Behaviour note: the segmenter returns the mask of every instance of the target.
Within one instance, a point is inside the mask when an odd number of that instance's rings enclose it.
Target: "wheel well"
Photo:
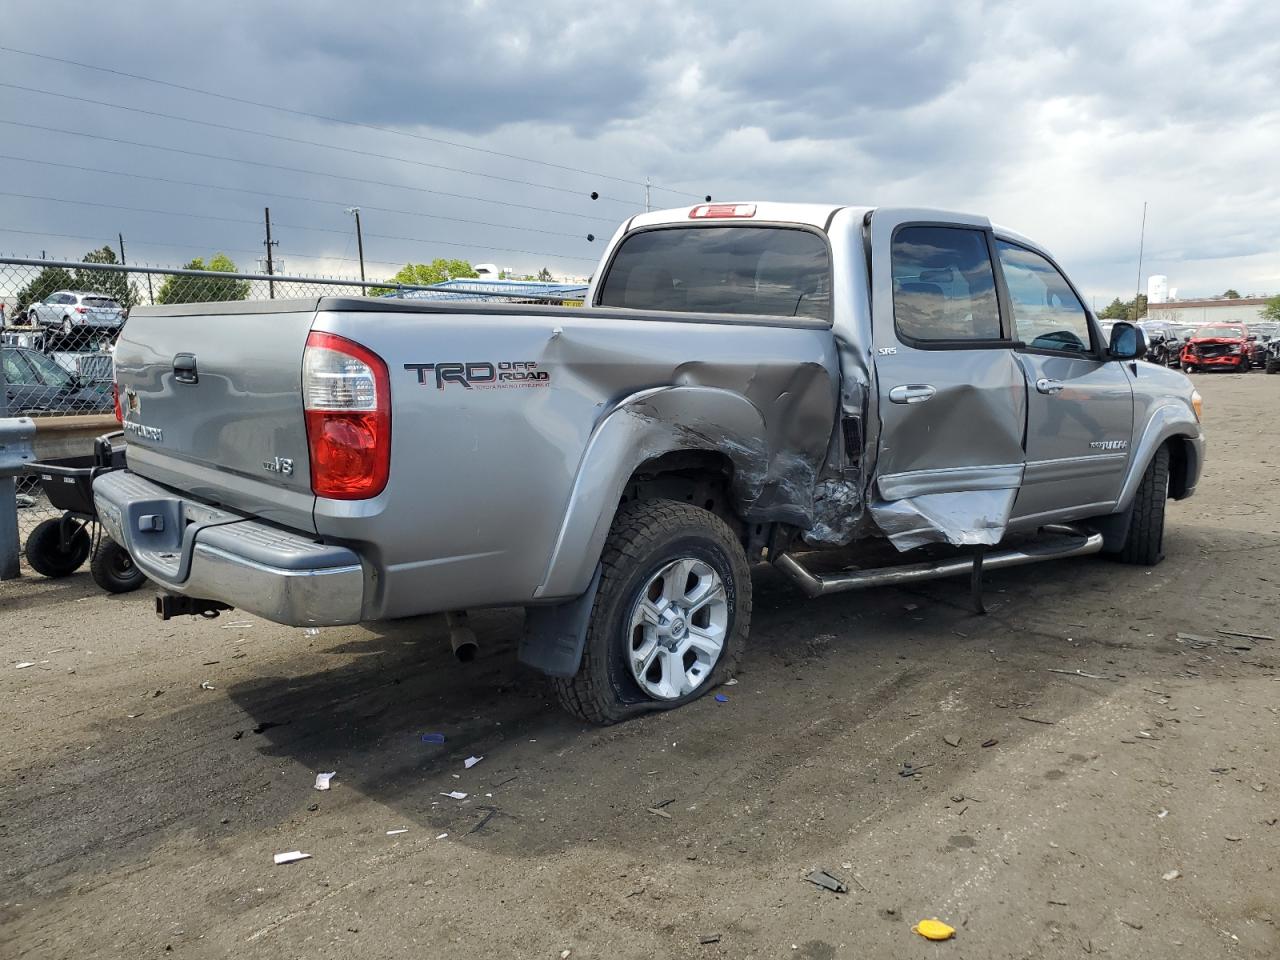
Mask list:
[[[621,502],[660,498],[689,503],[710,511],[727,519],[736,518],[729,504],[729,489],[733,474],[733,463],[725,454],[713,451],[673,451],[645,461],[633,473],[624,488]]]

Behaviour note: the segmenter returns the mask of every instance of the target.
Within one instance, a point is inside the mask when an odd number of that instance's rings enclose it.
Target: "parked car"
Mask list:
[[[1269,374],[1274,374],[1280,371],[1280,336],[1275,336],[1266,344],[1265,372]]]
[[[111,413],[114,408],[114,401],[110,391],[105,393],[83,383],[78,375],[69,373],[50,357],[34,349],[15,347],[4,347],[0,352],[3,363],[8,414],[12,416],[27,413]]]
[[[554,677],[561,702],[576,716],[599,723],[687,703],[732,676],[747,637],[752,607],[751,563],[768,560],[810,596],[958,574],[973,576],[976,607],[983,569],[1106,551],[1126,562],[1155,565],[1162,558],[1165,503],[1194,493],[1203,457],[1199,396],[1182,373],[1139,363],[1146,345],[1140,328],[1116,322],[1108,341],[1049,252],[982,217],[928,210],[771,203],[711,204],[634,216],[618,229],[591,281],[586,308],[343,297],[135,309],[115,349],[115,367],[129,449],[128,468],[95,479],[95,500],[103,527],[163,591],[156,607],[163,617],[240,607],[286,625],[346,624],[438,612],[449,614],[455,649],[475,650],[464,611],[475,606],[526,606],[520,659]],[[805,553],[882,541],[904,554],[929,544],[943,552],[878,569],[814,573]]]
[[[1145,359],[1162,366],[1179,366],[1183,342],[1182,338],[1176,327],[1170,322],[1158,320],[1142,320],[1138,325],[1142,327],[1147,337],[1148,347]]]
[[[1249,372],[1252,365],[1252,337],[1245,325],[1220,323],[1201,326],[1196,329],[1184,345],[1181,356],[1182,370],[1187,373],[1203,370],[1223,369],[1243,373]]]
[[[1280,323],[1264,322],[1253,324],[1250,328],[1250,332],[1255,339],[1252,341],[1251,358],[1253,366],[1263,368],[1266,364],[1268,343],[1280,335]]]
[[[50,339],[59,339],[63,344],[88,341],[95,332],[112,338],[125,322],[125,311],[118,302],[100,293],[71,291],[56,291],[43,300],[29,305],[26,314],[28,324],[43,327]]]

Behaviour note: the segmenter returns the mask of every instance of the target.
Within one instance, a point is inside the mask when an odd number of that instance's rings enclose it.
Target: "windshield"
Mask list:
[[[23,355],[33,368],[44,385],[62,388],[69,386],[71,377],[69,373],[45,355],[34,351],[24,351]]]
[[[1243,339],[1245,335],[1244,328],[1240,326],[1211,325],[1197,328],[1191,336],[1196,339],[1209,338],[1226,338]]]
[[[662,228],[635,232],[622,242],[605,276],[598,300],[598,306],[677,312],[702,312],[828,319],[830,302],[830,263],[826,244],[822,237],[806,230],[776,227],[719,226]]]

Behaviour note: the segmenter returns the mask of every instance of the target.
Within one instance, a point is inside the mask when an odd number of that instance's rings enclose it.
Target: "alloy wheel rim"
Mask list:
[[[692,693],[707,681],[721,657],[728,629],[729,608],[724,581],[711,565],[702,560],[687,557],[674,560],[659,569],[645,584],[631,610],[626,653],[631,673],[640,689],[655,700],[675,700]]]

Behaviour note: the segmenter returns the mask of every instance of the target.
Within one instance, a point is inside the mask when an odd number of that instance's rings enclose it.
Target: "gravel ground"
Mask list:
[[[147,590],[120,599],[98,593],[86,572],[56,583],[32,576],[0,586],[0,956],[11,957],[799,957],[1274,957],[1280,954],[1280,755],[1280,642],[1229,637],[1220,630],[1279,635],[1280,377],[1203,375],[1210,458],[1197,497],[1170,507],[1166,562],[1151,571],[1087,557],[989,574],[987,617],[969,612],[966,581],[947,581],[806,601],[770,569],[759,571],[751,647],[726,703],[711,700],[609,729],[584,728],[557,710],[541,678],[514,663],[520,614],[501,610],[472,615],[483,649],[477,663],[455,664],[441,630],[427,619],[306,634],[233,613],[212,621],[156,621]],[[934,916],[958,928],[954,941],[933,945],[910,931],[916,921]],[[835,895],[803,880],[816,867],[842,878],[850,892]],[[277,867],[271,855],[297,849],[313,858]],[[337,771],[330,792],[312,789],[319,771]]]

